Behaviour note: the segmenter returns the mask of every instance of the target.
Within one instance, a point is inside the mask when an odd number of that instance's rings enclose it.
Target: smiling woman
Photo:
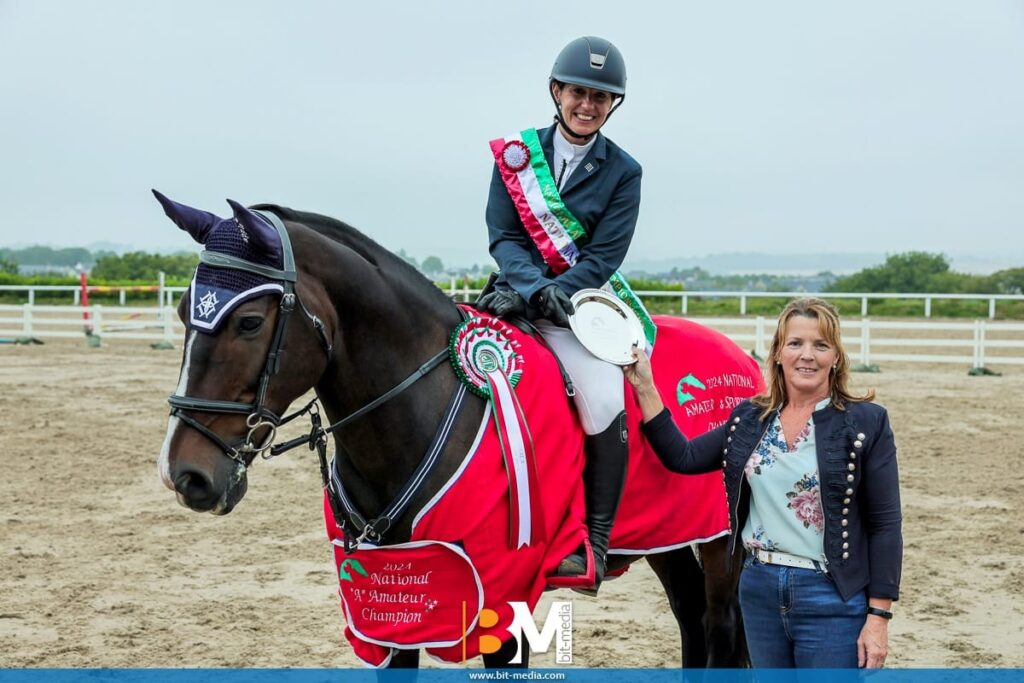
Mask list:
[[[540,131],[532,129],[490,142],[495,161],[486,213],[491,252],[500,269],[494,288],[477,302],[478,308],[500,316],[521,315],[534,319],[546,342],[555,350],[575,385],[575,402],[587,436],[585,486],[591,554],[584,546],[563,561],[557,573],[569,586],[593,595],[603,579],[609,537],[625,478],[627,453],[622,380],[618,368],[591,355],[568,328],[574,309],[570,297],[585,288],[611,287],[648,324],[650,317],[618,272],[633,236],[639,210],[641,169],[636,161],[599,132],[625,96],[626,73],[623,57],[615,46],[603,38],[585,37],[571,41],[557,56],[547,84],[556,109],[556,124]],[[654,345],[653,323],[645,328],[648,344]]]
[[[902,561],[902,522],[895,442],[886,410],[870,402],[874,392],[855,397],[848,389],[849,363],[841,341],[837,309],[821,299],[807,298],[791,302],[781,313],[769,355],[767,391],[737,405],[724,425],[689,442],[673,423],[655,388],[646,354],[638,353],[638,363],[624,372],[636,391],[644,419],[643,429],[659,458],[672,471],[690,474],[724,469],[734,543],[738,535],[748,553],[740,579],[740,602],[751,660],[755,667],[882,667],[887,655],[891,603],[898,598]]]

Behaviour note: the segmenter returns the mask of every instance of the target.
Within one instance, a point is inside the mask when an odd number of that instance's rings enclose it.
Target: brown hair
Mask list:
[[[791,317],[800,316],[818,320],[820,334],[837,352],[836,364],[829,377],[829,390],[832,406],[842,411],[848,403],[874,400],[875,392],[871,389],[864,396],[854,396],[848,389],[850,363],[841,339],[839,313],[833,305],[820,298],[808,297],[792,301],[781,311],[766,363],[765,375],[766,390],[752,398],[752,403],[762,409],[761,420],[765,419],[774,411],[782,408],[788,399],[781,365],[777,362],[784,342],[787,324]]]

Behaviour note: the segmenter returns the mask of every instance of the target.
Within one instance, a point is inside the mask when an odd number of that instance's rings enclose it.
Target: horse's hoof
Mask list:
[[[598,597],[598,586],[587,588],[583,588],[577,587],[570,589],[573,591],[582,595],[590,597]]]

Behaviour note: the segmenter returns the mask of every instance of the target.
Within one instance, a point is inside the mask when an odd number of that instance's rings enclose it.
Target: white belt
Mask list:
[[[750,553],[760,562],[768,564],[772,564],[799,568],[810,569],[827,573],[827,569],[824,563],[788,553],[773,551],[769,551],[754,548],[756,549],[749,549]]]

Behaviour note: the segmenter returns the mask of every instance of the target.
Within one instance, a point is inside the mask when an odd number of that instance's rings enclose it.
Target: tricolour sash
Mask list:
[[[561,274],[576,264],[580,256],[580,248],[589,239],[579,220],[572,214],[562,201],[539,140],[536,129],[530,128],[516,135],[492,140],[490,146],[505,186],[528,234],[553,272]],[[657,329],[643,304],[630,287],[625,277],[616,271],[609,279],[609,284],[616,295],[634,311],[642,323],[648,344],[653,347]]]

